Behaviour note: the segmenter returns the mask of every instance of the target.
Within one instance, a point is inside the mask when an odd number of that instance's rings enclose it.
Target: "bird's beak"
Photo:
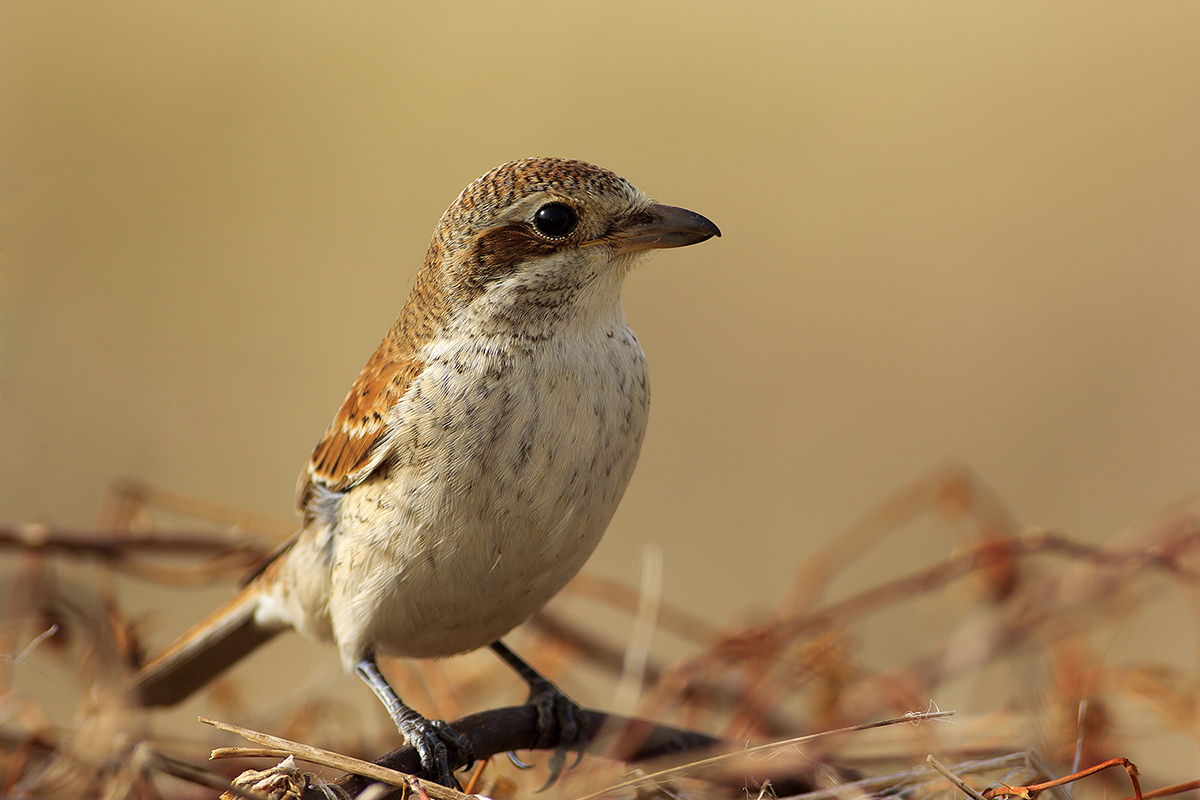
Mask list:
[[[613,234],[619,252],[626,254],[648,249],[670,248],[684,246],[702,242],[712,237],[721,235],[719,228],[704,216],[682,208],[659,204],[652,204]]]

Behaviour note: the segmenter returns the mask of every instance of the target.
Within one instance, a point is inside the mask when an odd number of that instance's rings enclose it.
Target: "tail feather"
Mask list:
[[[268,641],[281,631],[282,627],[262,625],[256,621],[257,587],[252,583],[143,666],[133,679],[130,689],[132,700],[141,706],[170,706],[182,701],[253,650]]]

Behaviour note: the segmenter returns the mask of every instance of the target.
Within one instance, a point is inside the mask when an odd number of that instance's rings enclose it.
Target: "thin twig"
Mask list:
[[[396,786],[410,786],[414,776],[354,758],[235,725],[206,718],[200,717],[201,722],[238,735],[250,741],[286,752],[303,761],[355,773],[374,780]],[[419,785],[435,800],[463,800],[466,796],[455,790],[418,778]]]
[[[929,765],[962,791],[975,800],[987,800],[980,792],[969,785],[960,777],[953,772],[931,754],[926,756],[926,761]]]
[[[1140,795],[1141,800],[1153,800],[1156,798],[1168,796],[1198,789],[1200,789],[1200,779],[1177,784],[1145,792]],[[1131,795],[1121,800],[1137,800],[1138,795]]]
[[[13,525],[0,523],[0,546],[53,549],[71,553],[117,557],[128,551],[183,554],[194,553],[219,553],[230,550],[249,551],[265,554],[272,546],[264,537],[237,530],[194,531],[103,529],[66,529],[40,524]]]
[[[591,800],[605,794],[649,782],[657,782],[724,765],[753,756],[763,755],[769,758],[789,748],[812,741],[833,736],[900,724],[912,724],[952,717],[955,712],[916,713],[900,717],[815,733],[746,748],[709,757],[678,766],[639,776],[581,797],[577,800]]]
[[[221,776],[192,764],[166,755],[157,751],[150,751],[148,765],[152,766],[160,771],[191,782],[250,800],[271,800],[260,793],[240,787]]]
[[[1045,782],[1016,787],[990,788],[984,792],[985,800],[1000,797],[1017,797],[1023,800],[1031,800],[1047,789],[1067,784],[1114,766],[1122,766],[1126,771],[1133,787],[1135,800],[1144,800],[1138,776],[1138,769],[1134,763],[1125,758],[1113,758],[1065,776]]]
[[[905,576],[880,584],[809,615],[773,621],[728,637],[704,653],[669,670],[656,688],[657,709],[667,706],[675,696],[686,691],[701,674],[714,665],[736,663],[749,659],[768,660],[778,655],[784,647],[804,636],[811,636],[862,617],[903,600],[932,592],[968,575],[997,566],[1014,558],[1046,553],[1063,555],[1092,564],[1129,571],[1149,567],[1161,569],[1184,583],[1193,584],[1200,581],[1200,574],[1180,563],[1180,556],[1200,544],[1200,527],[1186,531],[1170,554],[1154,547],[1119,550],[1077,543],[1056,534],[1035,530],[1016,539],[988,541],[968,552],[944,560]]]

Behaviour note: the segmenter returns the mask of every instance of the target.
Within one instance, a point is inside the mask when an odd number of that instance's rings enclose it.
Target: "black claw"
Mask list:
[[[549,680],[542,679],[529,682],[531,690],[527,703],[535,706],[538,714],[538,732],[536,746],[541,747],[556,746],[548,765],[549,775],[545,783],[538,791],[544,791],[556,782],[564,770],[567,754],[572,749],[576,750],[576,757],[571,767],[577,766],[583,756],[583,750],[588,740],[587,732],[588,722],[586,712]]]
[[[433,720],[429,723],[436,729],[438,737],[446,744],[442,745],[453,747],[457,754],[456,761],[459,765],[458,769],[469,769],[476,760],[473,743],[443,720]]]
[[[469,768],[475,759],[473,746],[468,739],[442,720],[428,720],[415,712],[397,721],[397,727],[408,743],[417,749],[421,761],[423,777],[430,777],[443,785],[456,789],[462,788],[452,774],[450,757],[452,750],[455,756],[453,762],[457,768]]]
[[[418,716],[397,721],[397,727],[408,743],[417,749],[421,761],[423,774],[434,777],[437,782],[452,788],[459,788],[456,780],[452,775],[449,764],[449,753],[444,733],[450,731],[460,736],[439,721],[430,721]]]
[[[582,761],[584,750],[588,742],[588,733],[589,719],[586,712],[577,704],[570,702],[570,729],[571,733],[570,740],[579,745],[576,749],[576,756],[569,768],[574,768]],[[565,725],[562,730],[568,730]]]
[[[577,755],[572,767],[580,762],[589,739],[589,718],[586,712],[551,682],[531,667],[501,642],[497,641],[491,645],[492,649],[526,681],[530,688],[527,704],[535,706],[538,717],[537,735],[533,746],[539,748],[556,747],[548,765],[550,775],[539,791],[543,791],[553,785],[563,772],[567,753],[572,749],[576,750]]]

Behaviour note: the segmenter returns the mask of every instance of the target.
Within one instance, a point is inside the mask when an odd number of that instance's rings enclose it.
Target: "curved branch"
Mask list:
[[[589,736],[593,744],[588,750],[594,754],[636,763],[685,754],[695,754],[698,758],[716,751],[738,750],[744,744],[723,739],[699,732],[656,723],[645,719],[627,717],[584,709],[589,718]],[[519,750],[533,750],[538,735],[536,709],[530,705],[495,709],[467,716],[451,723],[452,727],[470,741],[478,758]],[[421,772],[420,760],[414,747],[404,746],[381,757],[375,763],[409,774]],[[813,789],[812,775],[794,773],[770,776],[773,791],[779,796],[802,793]],[[710,769],[694,776],[738,788],[756,789],[766,777],[745,778]],[[336,783],[353,798],[372,782],[355,775],[345,775]],[[399,798],[404,790],[398,788],[381,798]],[[596,742],[603,730],[603,741]]]

